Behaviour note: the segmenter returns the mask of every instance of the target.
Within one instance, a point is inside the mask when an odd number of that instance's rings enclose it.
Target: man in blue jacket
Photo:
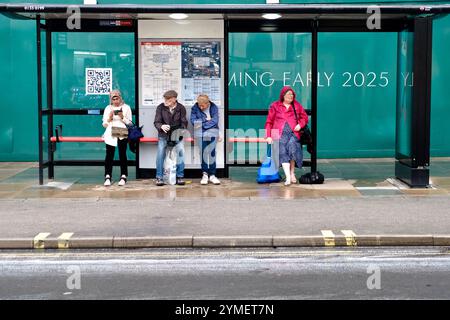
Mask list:
[[[208,181],[216,185],[220,184],[219,180],[216,176],[216,153],[215,149],[219,135],[219,109],[214,103],[210,101],[208,95],[199,95],[197,99],[197,103],[192,107],[190,120],[194,128],[194,136],[198,142],[200,153],[202,174],[201,185],[207,185]]]

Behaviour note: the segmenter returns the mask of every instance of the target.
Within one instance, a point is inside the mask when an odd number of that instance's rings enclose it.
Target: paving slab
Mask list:
[[[433,188],[407,189],[384,175],[393,168],[392,160],[353,159],[348,161],[323,160],[319,163],[326,170],[340,174],[336,177],[328,177],[323,185],[304,185],[294,184],[285,188],[282,182],[259,186],[254,180],[257,168],[231,169],[231,179],[221,179],[222,184],[218,186],[201,186],[198,179],[189,179],[186,186],[155,186],[153,179],[130,180],[126,187],[104,187],[95,174],[101,176],[102,168],[88,168],[75,178],[78,168],[58,168],[58,178],[42,187],[37,185],[37,169],[34,163],[14,163],[0,164],[0,172],[5,172],[4,179],[0,174],[0,236],[6,246],[18,246],[43,233],[49,233],[47,247],[57,248],[62,245],[59,237],[66,233],[74,233],[65,243],[75,248],[108,246],[125,247],[185,245],[190,241],[191,245],[246,246],[283,245],[287,246],[304,245],[316,246],[327,245],[321,231],[328,230],[334,233],[333,240],[334,245],[346,245],[353,242],[370,245],[414,244],[419,245],[446,245],[450,238],[450,176],[432,176]],[[444,172],[450,165],[450,160],[439,162],[439,172]],[[356,236],[349,240],[342,231],[350,231]]]

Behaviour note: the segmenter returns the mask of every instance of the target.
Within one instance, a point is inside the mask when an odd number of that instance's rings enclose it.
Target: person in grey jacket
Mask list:
[[[185,185],[184,176],[184,151],[183,130],[187,128],[188,122],[186,118],[186,110],[184,106],[177,101],[177,92],[173,90],[170,90],[164,93],[164,102],[157,106],[154,122],[154,125],[158,131],[158,147],[156,163],[156,185],[160,186],[164,185],[163,178],[163,169],[167,145],[172,146],[176,149],[177,159],[177,174],[176,184],[181,185]]]

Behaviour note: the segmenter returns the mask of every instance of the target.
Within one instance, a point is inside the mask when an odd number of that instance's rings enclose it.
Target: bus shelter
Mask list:
[[[67,116],[99,116],[103,112],[97,108],[79,107],[55,103],[55,64],[64,62],[54,60],[54,34],[62,32],[88,34],[105,33],[126,35],[131,39],[135,54],[134,59],[134,84],[133,88],[135,124],[151,123],[161,90],[170,89],[153,80],[158,77],[144,59],[166,59],[170,69],[170,60],[160,50],[170,51],[180,62],[179,74],[175,72],[182,81],[171,83],[180,90],[185,103],[193,103],[195,93],[206,89],[219,103],[223,141],[218,146],[218,175],[227,177],[230,166],[259,166],[259,161],[229,159],[230,155],[239,145],[264,144],[264,137],[235,134],[231,135],[226,132],[232,117],[250,117],[267,115],[267,105],[250,109],[231,108],[228,84],[239,80],[229,72],[229,35],[241,33],[302,33],[307,35],[310,47],[307,64],[311,71],[307,110],[309,115],[313,142],[310,158],[303,164],[310,167],[312,172],[317,172],[317,129],[326,130],[326,125],[317,122],[318,76],[318,34],[322,32],[388,32],[397,34],[397,57],[396,106],[396,123],[395,176],[412,187],[424,187],[429,186],[432,23],[433,19],[450,11],[450,5],[382,5],[369,7],[361,5],[280,5],[106,5],[0,4],[0,13],[14,19],[34,19],[36,23],[38,119],[39,141],[39,184],[44,183],[44,169],[48,169],[48,179],[54,179],[56,166],[104,165],[102,160],[56,160],[54,156],[58,144],[74,142],[93,143],[102,142],[101,137],[64,135],[61,125],[56,124],[55,118]],[[136,153],[136,159],[128,162],[136,167],[137,178],[147,178],[155,175],[154,162],[157,138],[156,132],[147,129]],[[167,15],[181,13],[187,15],[192,22],[188,25],[178,22],[175,26]],[[86,70],[86,77],[100,72],[101,77],[109,77],[107,70]],[[412,85],[406,85],[400,74],[411,73],[414,79]],[[204,57],[197,52],[208,52],[210,61],[200,70],[197,65],[204,63]],[[198,175],[200,171],[196,165],[187,168],[187,176]],[[277,19],[263,19],[264,14],[277,14]],[[162,77],[159,81],[177,81]],[[258,81],[251,78],[245,80]]]

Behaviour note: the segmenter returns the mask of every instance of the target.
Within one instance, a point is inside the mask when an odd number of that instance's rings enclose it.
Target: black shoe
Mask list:
[[[177,178],[176,180],[176,184],[179,185],[185,185],[185,180],[184,182],[183,178]]]
[[[164,184],[163,180],[159,178],[157,178],[156,181],[156,186],[163,186]]]

